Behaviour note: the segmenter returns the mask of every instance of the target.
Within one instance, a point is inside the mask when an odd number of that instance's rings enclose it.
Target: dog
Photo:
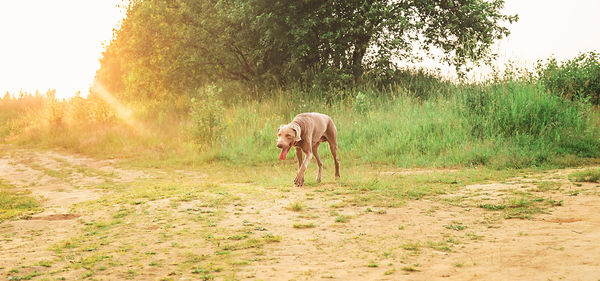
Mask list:
[[[339,169],[339,163],[337,155],[338,150],[337,139],[337,130],[335,125],[330,117],[324,114],[314,112],[312,113],[302,113],[295,116],[291,123],[280,126],[277,131],[277,148],[281,149],[280,160],[285,160],[287,154],[292,147],[295,148],[298,165],[298,171],[294,183],[297,187],[303,186],[304,182],[304,174],[308,164],[314,155],[318,166],[318,171],[316,179],[317,183],[321,182],[322,164],[318,154],[318,148],[321,142],[328,142],[334,160],[335,168],[335,177],[337,180],[340,176]],[[306,156],[303,162],[303,152]]]

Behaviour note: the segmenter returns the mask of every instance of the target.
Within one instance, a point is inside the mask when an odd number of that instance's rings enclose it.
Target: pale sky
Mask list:
[[[20,89],[31,92],[38,90],[43,93],[49,89],[56,89],[59,97],[73,96],[77,90],[86,95],[99,64],[99,60],[104,43],[111,39],[113,30],[118,24],[123,14],[122,10],[116,6],[121,0],[0,0],[0,95],[7,91],[17,93]],[[520,18],[518,22],[510,26],[511,36],[498,44],[497,49],[502,58],[496,64],[501,65],[509,59],[529,66],[537,60],[554,55],[559,59],[572,58],[580,52],[595,50],[600,52],[600,0],[506,0],[506,13],[518,13]]]
[[[112,30],[116,27],[123,16],[121,9],[115,6],[122,1],[112,0],[0,0],[0,96],[9,91],[16,94],[20,89],[31,92],[38,90],[43,94],[49,89],[56,89],[59,97],[73,96],[77,90],[87,94],[96,71],[99,67],[99,60],[103,47],[102,43],[112,39]]]

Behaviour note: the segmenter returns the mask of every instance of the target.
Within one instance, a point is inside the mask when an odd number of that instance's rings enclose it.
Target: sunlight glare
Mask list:
[[[117,99],[99,82],[95,81],[93,84],[91,91],[98,95],[101,99],[109,105],[116,113],[118,118],[125,122],[126,124],[137,132],[142,134],[146,133],[145,128],[142,123],[137,121],[132,110],[127,107]]]
[[[124,13],[117,5],[122,1],[112,0],[95,0],[91,1],[69,0],[54,1],[38,0],[1,0],[0,6],[0,90],[2,95],[7,91],[15,95],[21,90],[33,93],[37,90],[43,94],[49,89],[57,89],[57,98],[73,97],[78,90],[86,97],[96,71],[99,67],[99,62],[104,42],[108,42],[112,37],[112,30],[117,27]]]

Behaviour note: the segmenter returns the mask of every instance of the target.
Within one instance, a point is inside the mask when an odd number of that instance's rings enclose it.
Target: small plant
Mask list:
[[[298,201],[293,203],[292,203],[288,206],[288,210],[289,209],[296,212],[302,211],[304,208],[303,203]]]
[[[335,218],[335,222],[341,223],[345,223],[349,221],[350,217],[346,215],[340,215]]]

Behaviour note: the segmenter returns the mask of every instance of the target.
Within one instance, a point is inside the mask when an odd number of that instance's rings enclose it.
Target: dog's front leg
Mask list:
[[[303,162],[299,169],[296,177],[294,181],[295,186],[299,187],[303,186],[304,182],[304,174],[307,168],[307,166],[313,156],[312,151],[308,151],[310,152],[306,153],[306,157]]]
[[[298,168],[300,169],[302,167],[303,159],[302,150],[300,148],[296,147],[295,149],[297,161],[298,161]]]

